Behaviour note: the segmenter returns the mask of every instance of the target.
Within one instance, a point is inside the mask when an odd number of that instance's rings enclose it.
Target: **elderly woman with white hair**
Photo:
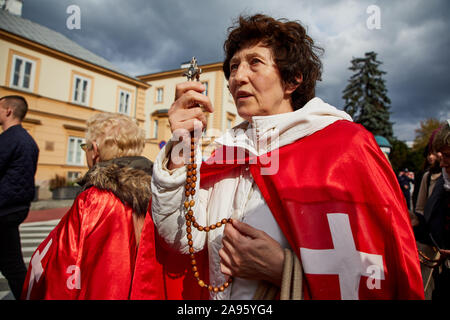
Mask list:
[[[89,170],[80,182],[83,186],[82,192],[78,195],[70,209],[55,228],[37,249],[31,260],[22,296],[27,299],[128,299],[132,290],[132,283],[139,242],[144,220],[148,213],[151,196],[150,184],[153,162],[141,156],[144,146],[144,132],[133,119],[123,115],[107,113],[93,115],[87,122],[86,142],[80,146],[86,153],[86,158]],[[162,276],[155,257],[154,266],[155,274],[151,283],[154,287],[154,298],[161,298]],[[155,247],[150,253],[147,245],[146,253],[155,256]],[[145,228],[150,228],[154,225],[148,223]]]

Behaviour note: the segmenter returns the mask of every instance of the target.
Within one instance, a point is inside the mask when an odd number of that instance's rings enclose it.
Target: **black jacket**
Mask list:
[[[29,208],[30,204],[34,197],[35,189],[34,178],[37,166],[39,151],[38,147],[35,141],[21,125],[16,125],[9,128],[0,135],[0,216],[2,216]]]
[[[450,191],[446,191],[444,188],[444,179],[442,174],[437,181],[432,193],[427,201],[424,212],[424,216],[431,241],[441,249],[450,249]]]

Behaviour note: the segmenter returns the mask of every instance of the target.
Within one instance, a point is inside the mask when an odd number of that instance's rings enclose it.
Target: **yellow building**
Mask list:
[[[149,134],[145,152],[150,159],[154,160],[160,149],[171,137],[170,126],[168,120],[168,110],[174,101],[175,95],[175,88],[177,84],[186,81],[186,77],[182,76],[184,72],[189,65],[189,62],[181,65],[179,69],[150,74],[142,75],[137,77],[151,86],[148,91],[146,105],[150,106],[145,117],[149,122],[147,128],[149,128]],[[227,129],[231,128],[243,120],[237,114],[233,99],[228,89],[227,84],[222,68],[222,63],[213,63],[199,66],[202,70],[200,77],[200,81],[205,84],[206,88],[204,94],[208,95],[214,107],[214,111],[212,114],[206,113],[208,119],[207,130],[203,137],[204,146],[209,144],[214,138],[219,136]]]
[[[94,113],[103,111],[123,113],[137,119],[142,127],[150,122],[146,108],[147,94],[150,85],[119,70],[107,61],[75,43],[59,33],[20,17],[21,5],[18,11],[11,13],[0,9],[0,96],[11,95],[23,95],[29,103],[29,110],[23,124],[37,142],[40,152],[36,177],[36,184],[40,186],[39,199],[52,197],[48,189],[49,180],[57,174],[73,181],[87,171],[84,154],[78,144],[83,142],[86,128],[85,121]]]

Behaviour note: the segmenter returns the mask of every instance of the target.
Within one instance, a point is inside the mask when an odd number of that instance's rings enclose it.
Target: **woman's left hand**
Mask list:
[[[226,275],[230,276],[256,280],[266,280],[278,286],[281,285],[284,257],[284,251],[278,242],[262,231],[254,228],[247,224],[236,220],[232,220],[232,224],[226,224],[222,240],[223,246],[219,253],[221,260],[221,271]]]

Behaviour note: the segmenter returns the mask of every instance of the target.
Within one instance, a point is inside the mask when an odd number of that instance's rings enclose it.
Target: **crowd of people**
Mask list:
[[[1,270],[6,276],[17,299],[217,299],[221,300],[278,299],[423,299],[425,295],[420,259],[428,259],[433,266],[433,298],[449,298],[449,232],[450,154],[449,123],[436,133],[429,150],[441,164],[441,175],[431,162],[423,176],[415,207],[418,221],[412,228],[404,190],[410,191],[410,180],[401,178],[408,188],[400,188],[396,175],[371,133],[352,121],[350,116],[315,96],[315,86],[321,75],[320,49],[300,23],[258,14],[253,16],[241,16],[230,29],[224,45],[225,55],[223,70],[238,113],[245,121],[216,139],[216,149],[207,161],[203,161],[200,137],[206,122],[205,112],[213,112],[214,108],[201,81],[187,81],[176,86],[176,98],[169,111],[169,121],[173,136],[158,155],[154,163],[142,156],[145,141],[143,131],[133,119],[120,114],[98,113],[87,121],[86,141],[83,145],[89,170],[80,182],[83,188],[70,209],[33,255],[25,278],[17,227],[22,220],[20,212],[28,211],[32,192],[20,202],[0,194],[0,218],[14,216],[11,239],[1,241]],[[20,125],[27,109],[18,115],[18,102],[27,103],[16,97],[0,98],[0,118],[4,131],[0,136],[0,144],[11,152],[0,154],[0,188],[20,165],[10,153],[24,154],[30,168],[26,175],[34,178],[38,149]],[[20,263],[21,278],[7,275],[14,265],[5,266],[5,245],[15,238],[16,266]],[[416,245],[419,235],[422,242],[437,253],[433,257],[418,251]],[[17,137],[17,146],[28,145],[11,149],[11,136]],[[34,182],[26,181],[28,188],[34,187]],[[0,220],[2,231],[6,225]]]

